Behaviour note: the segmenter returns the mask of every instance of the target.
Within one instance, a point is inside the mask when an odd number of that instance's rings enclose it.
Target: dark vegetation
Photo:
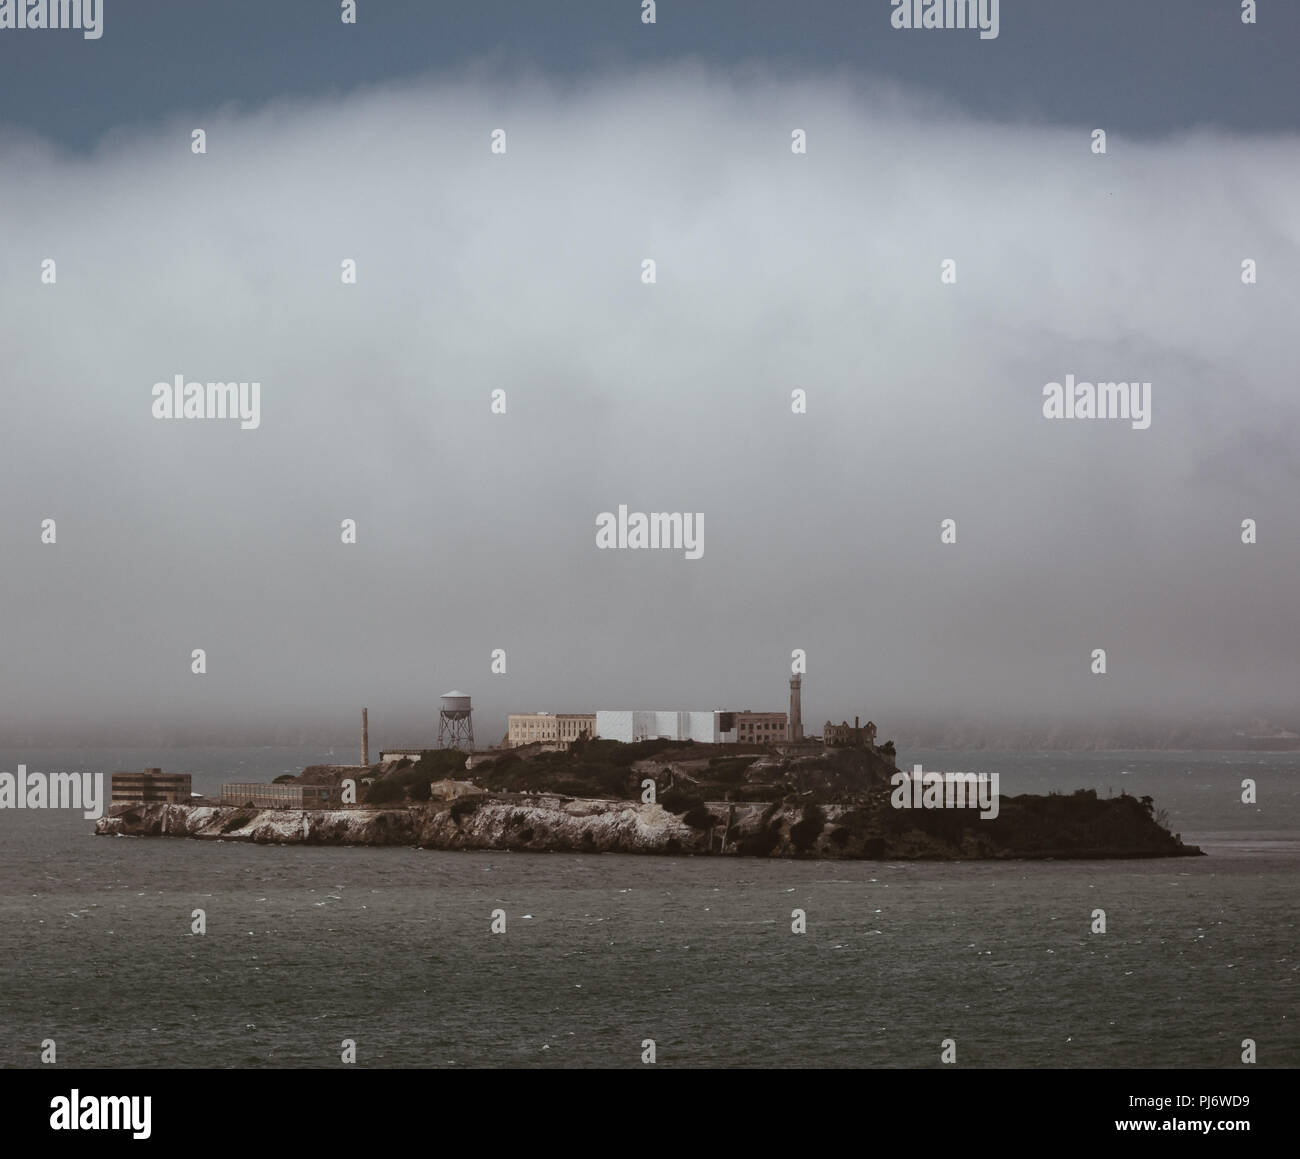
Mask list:
[[[692,828],[701,830],[711,828],[716,822],[711,812],[701,803],[687,810],[682,816],[682,820]]]
[[[475,794],[457,798],[450,805],[450,816],[459,824],[461,819],[477,811],[483,798]]]
[[[743,856],[768,857],[775,849],[780,840],[781,832],[779,824],[773,825],[768,824],[755,832],[741,838],[736,847],[739,854]]]
[[[364,801],[375,806],[429,800],[431,782],[449,778],[471,781],[492,794],[535,792],[561,797],[642,800],[642,780],[655,781],[657,803],[700,834],[725,823],[706,802],[768,802],[764,815],[742,833],[733,829],[728,848],[746,856],[815,856],[819,849],[855,857],[921,856],[1032,857],[1157,856],[1186,851],[1166,829],[1150,798],[1098,798],[1095,791],[999,798],[999,816],[984,821],[976,809],[896,809],[890,805],[890,776],[897,770],[886,749],[839,748],[815,757],[775,759],[771,751],[731,754],[664,739],[627,744],[590,739],[565,752],[504,753],[468,772],[463,751],[426,751],[417,762],[402,761],[370,786]],[[486,800],[481,796],[465,796],[452,801],[449,812],[458,825]],[[838,806],[834,822],[827,822],[831,805]]]
[[[752,755],[735,757],[713,757],[709,758],[708,778],[711,782],[727,785],[738,785],[744,782],[746,772],[758,758]]]
[[[416,802],[429,801],[431,782],[447,779],[466,779],[465,766],[466,752],[454,749],[424,751],[419,761],[401,760],[385,775],[369,786],[365,793],[364,802],[371,805],[398,804],[408,800]]]
[[[1173,854],[1182,848],[1178,838],[1168,832],[1154,814],[1152,799],[1123,795],[1113,798],[1098,798],[1094,789],[1082,789],[1070,794],[1000,796],[998,817],[984,820],[975,809],[894,809],[886,796],[870,799],[840,817],[828,838],[839,847],[861,847],[865,857],[884,856],[888,844],[916,831],[977,856],[1041,857],[1148,856]]]
[[[821,834],[826,824],[826,816],[823,810],[816,804],[805,805],[801,820],[789,828],[791,842],[798,851],[805,852],[811,848]]]
[[[701,808],[705,801],[781,801],[795,792],[815,803],[857,799],[864,791],[884,786],[895,767],[876,750],[840,749],[815,758],[773,760],[769,747],[739,753],[717,752],[718,746],[696,746],[691,742],[657,739],[628,744],[599,739],[578,741],[567,751],[519,753],[507,750],[470,772],[464,768],[465,753],[454,750],[425,751],[418,762],[400,761],[369,787],[363,802],[381,806],[429,800],[429,783],[446,778],[467,779],[491,793],[552,793],[571,798],[641,800],[645,778],[655,781],[657,802],[699,830],[715,824]],[[633,769],[637,762],[647,762],[650,768]],[[764,753],[766,764],[755,768]]]
[[[472,778],[480,786],[493,792],[554,792],[573,797],[593,797],[615,799],[640,799],[642,777],[632,771],[635,762],[652,758],[668,749],[682,748],[681,741],[650,740],[629,744],[596,739],[576,743],[567,752],[542,752],[525,760],[513,753],[505,753],[494,761],[475,770]],[[661,789],[663,782],[656,777]]]
[[[1181,846],[1178,838],[1164,829],[1154,815],[1152,798],[1138,798],[1125,794],[1112,798],[1098,798],[1094,789],[1081,789],[1072,794],[1026,795],[1002,798],[998,818],[974,823],[988,828],[988,838],[1019,856],[1033,856],[1052,851],[1058,856],[1089,856],[1099,850],[1127,849],[1139,854],[1171,852]],[[930,814],[960,812],[956,810],[929,810]]]
[[[705,799],[701,796],[678,788],[671,788],[657,796],[657,802],[668,811],[682,816],[692,809],[703,804]]]
[[[223,823],[221,827],[221,833],[228,833],[240,828],[249,823],[260,811],[249,803],[230,815]]]

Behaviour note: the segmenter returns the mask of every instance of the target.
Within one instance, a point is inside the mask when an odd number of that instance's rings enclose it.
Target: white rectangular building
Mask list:
[[[734,723],[729,733],[723,732],[723,717],[734,715],[714,710],[699,711],[647,710],[597,710],[596,715],[596,737],[630,743],[642,740],[664,738],[683,741],[690,739],[700,743],[721,743],[735,740]]]

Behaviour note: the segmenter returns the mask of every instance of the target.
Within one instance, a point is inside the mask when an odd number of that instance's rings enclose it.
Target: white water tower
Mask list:
[[[472,723],[471,697],[458,691],[454,690],[440,696],[440,714],[438,734],[438,748],[447,748],[472,749],[474,745]]]

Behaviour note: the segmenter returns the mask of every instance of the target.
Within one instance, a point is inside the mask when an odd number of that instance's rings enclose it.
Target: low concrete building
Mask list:
[[[221,804],[238,806],[251,805],[258,808],[271,809],[316,809],[341,804],[341,788],[337,786],[303,784],[299,783],[271,784],[255,783],[227,783],[222,785]]]
[[[189,803],[192,793],[192,774],[164,774],[160,768],[147,768],[142,773],[116,772],[111,775],[111,804],[154,803]]]

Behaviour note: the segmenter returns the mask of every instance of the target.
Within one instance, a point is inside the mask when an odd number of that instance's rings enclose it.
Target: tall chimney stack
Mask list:
[[[368,748],[368,709],[363,707],[362,712],[362,729],[361,762],[363,767],[369,767]]]
[[[801,676],[797,674],[790,678],[789,738],[794,741],[800,741],[804,738],[801,714]]]

